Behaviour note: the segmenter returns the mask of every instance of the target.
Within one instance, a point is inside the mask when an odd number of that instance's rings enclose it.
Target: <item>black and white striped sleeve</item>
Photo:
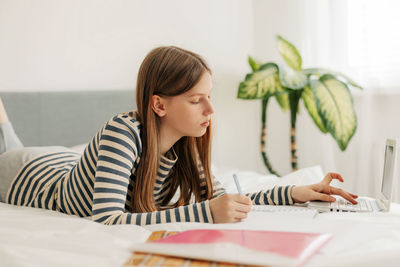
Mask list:
[[[291,205],[294,203],[292,198],[291,196],[291,192],[294,186],[292,185],[288,185],[286,186],[276,186],[271,189],[265,190],[260,191],[256,193],[249,193],[245,195],[251,198],[253,206],[254,205]]]
[[[214,175],[212,175],[213,183],[213,197],[211,198],[215,198],[223,195],[226,194],[226,190],[225,189],[221,183],[221,182],[216,179]]]

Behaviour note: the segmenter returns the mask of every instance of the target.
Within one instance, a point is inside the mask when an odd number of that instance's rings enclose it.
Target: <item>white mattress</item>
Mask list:
[[[105,226],[89,220],[52,211],[25,207],[19,207],[0,203],[0,266],[43,266],[122,266],[131,254],[130,247],[137,242],[144,242],[153,230],[180,230],[204,228],[279,230],[321,232],[333,232],[334,238],[305,266],[371,266],[381,264],[385,266],[396,266],[400,259],[400,206],[394,203],[391,213],[371,215],[341,214],[322,214],[313,219],[288,218],[288,217],[264,213],[251,214],[245,222],[238,224],[221,224],[217,225],[194,223],[175,223],[142,227],[131,225],[125,225]],[[237,172],[244,191],[249,192],[257,190],[261,187],[269,187],[275,184],[306,184],[320,180],[322,176],[322,171],[318,166],[299,171],[283,178],[232,170],[215,172],[230,192],[235,192],[235,188],[231,179],[231,173]]]

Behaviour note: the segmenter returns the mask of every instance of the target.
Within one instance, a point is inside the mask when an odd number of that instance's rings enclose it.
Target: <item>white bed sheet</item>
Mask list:
[[[390,213],[376,214],[372,216],[367,214],[318,214],[315,219],[288,218],[288,216],[268,213],[251,213],[244,222],[237,224],[221,224],[217,225],[194,223],[174,223],[141,227],[133,225],[125,225],[105,226],[89,220],[52,211],[25,207],[19,207],[0,203],[0,265],[9,267],[22,266],[122,266],[131,254],[130,247],[137,242],[144,242],[153,230],[178,230],[211,228],[230,229],[248,229],[323,232],[333,232],[334,238],[305,266],[372,266],[376,265],[395,266],[400,262],[400,211],[400,205],[394,204]],[[298,171],[282,178],[234,170],[215,170],[216,175],[226,187],[228,192],[237,192],[230,175],[234,172],[238,174],[240,181],[245,192],[249,192],[270,187],[276,184],[307,184],[319,181],[324,176],[319,166]]]
[[[130,254],[128,247],[135,242],[142,242],[146,240],[151,232],[141,227],[134,225],[125,225],[107,226],[85,219],[48,210],[25,207],[19,207],[0,203],[0,266],[8,267],[21,266],[105,266],[122,266]]]

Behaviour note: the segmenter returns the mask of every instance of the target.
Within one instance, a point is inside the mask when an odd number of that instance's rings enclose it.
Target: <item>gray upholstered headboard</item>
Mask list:
[[[13,124],[16,132],[25,146],[33,146],[54,145],[71,146],[86,143],[93,137],[109,118],[118,113],[136,109],[135,90],[111,90],[109,91],[73,91],[51,92],[0,92],[0,96],[7,111],[8,117]]]

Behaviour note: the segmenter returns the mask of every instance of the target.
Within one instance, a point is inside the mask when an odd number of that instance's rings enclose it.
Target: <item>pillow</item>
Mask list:
[[[82,154],[83,154],[84,151],[87,145],[88,144],[80,144],[78,145],[77,145],[70,147],[69,148]]]

